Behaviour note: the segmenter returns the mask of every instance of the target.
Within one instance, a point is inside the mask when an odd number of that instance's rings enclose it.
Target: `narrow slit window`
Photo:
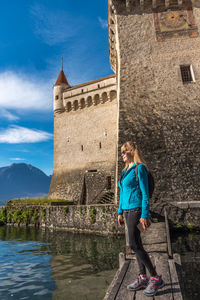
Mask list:
[[[107,188],[108,190],[111,189],[111,176],[107,176]]]
[[[87,172],[94,173],[98,172],[97,171],[97,169],[89,169],[91,170],[87,170]]]
[[[99,142],[99,143],[99,147],[101,150],[102,146],[101,142]]]
[[[58,94],[57,96],[56,94],[55,99],[58,100],[59,98]]]
[[[195,80],[194,77],[194,73],[192,67],[192,65],[182,65],[181,67],[180,65],[181,74],[183,83],[187,83],[196,81]]]
[[[83,151],[84,147],[83,149],[83,145],[81,145],[81,151]]]

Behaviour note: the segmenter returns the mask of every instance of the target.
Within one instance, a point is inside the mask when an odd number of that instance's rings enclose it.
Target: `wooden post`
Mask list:
[[[125,262],[125,256],[123,252],[120,252],[119,255],[119,269],[121,270]]]
[[[167,211],[168,210],[164,209],[165,221],[166,230],[167,240],[168,252],[169,258],[173,258],[171,243],[170,235],[169,226],[167,215]]]

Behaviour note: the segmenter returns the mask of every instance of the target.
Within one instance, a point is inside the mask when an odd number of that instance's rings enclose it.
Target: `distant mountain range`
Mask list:
[[[0,168],[0,205],[2,205],[9,200],[16,198],[20,198],[31,197],[29,198],[38,197],[46,197],[48,193],[50,185],[51,180],[51,176],[48,176],[43,172],[39,169],[31,165],[23,163],[15,163],[9,166]]]

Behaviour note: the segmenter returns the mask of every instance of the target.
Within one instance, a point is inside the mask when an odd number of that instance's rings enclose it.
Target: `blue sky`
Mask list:
[[[61,55],[64,60],[63,64],[65,73],[70,85],[74,85],[98,78],[106,76],[112,73],[109,62],[108,51],[107,20],[107,0],[79,0],[75,1],[63,0],[12,0],[1,2],[0,33],[0,153],[0,167],[21,162],[31,164],[39,168],[49,175],[53,173],[53,86],[61,69]]]

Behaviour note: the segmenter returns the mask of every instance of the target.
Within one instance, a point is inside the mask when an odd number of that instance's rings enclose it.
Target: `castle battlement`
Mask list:
[[[109,76],[95,80],[68,88],[64,90],[61,97],[62,99],[64,109],[60,111],[55,109],[55,114],[56,112],[60,113],[65,111],[68,112],[74,111],[81,110],[85,108],[102,104],[113,101],[116,97],[116,78],[115,74]]]

